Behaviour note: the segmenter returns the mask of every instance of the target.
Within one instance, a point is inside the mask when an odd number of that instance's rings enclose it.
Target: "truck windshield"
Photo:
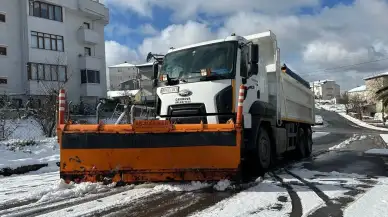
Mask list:
[[[234,68],[236,56],[237,42],[223,42],[197,47],[187,49],[170,53],[165,56],[161,70],[161,74],[168,74],[171,79],[183,79],[188,80],[192,78],[201,78],[201,69],[211,69],[213,80],[218,77],[224,79],[234,77]]]

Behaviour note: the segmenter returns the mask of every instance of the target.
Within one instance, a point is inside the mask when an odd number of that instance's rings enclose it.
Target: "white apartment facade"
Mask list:
[[[109,10],[97,0],[0,0],[0,91],[7,94],[20,101],[26,100],[28,96],[37,97],[47,94],[49,90],[65,87],[67,94],[67,98],[77,105],[82,100],[86,103],[95,103],[98,98],[105,98],[107,88],[105,58],[104,28],[109,22]]]
[[[315,95],[318,99],[327,100],[336,99],[340,98],[340,87],[335,81],[331,80],[322,80],[318,81],[315,81],[310,84],[311,88]]]

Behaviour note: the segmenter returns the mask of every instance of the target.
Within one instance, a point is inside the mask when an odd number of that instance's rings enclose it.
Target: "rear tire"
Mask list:
[[[260,127],[259,132],[256,143],[257,145],[257,158],[259,166],[262,171],[266,170],[270,167],[272,159],[271,160],[272,155],[271,146],[271,141],[267,131],[264,127]]]
[[[306,154],[307,148],[307,139],[306,134],[304,130],[305,129],[299,128],[298,133],[298,141],[296,145],[296,149],[295,152],[297,159],[302,159],[306,157],[307,153]]]
[[[306,141],[307,139],[306,146],[306,157],[310,157],[310,156],[312,152],[312,143],[313,145],[312,136],[312,132],[311,128],[307,128],[306,133],[307,131],[306,136]]]

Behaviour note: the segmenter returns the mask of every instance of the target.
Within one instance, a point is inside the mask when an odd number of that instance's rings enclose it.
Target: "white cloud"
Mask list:
[[[240,1],[232,0],[197,0],[193,1],[171,0],[105,0],[108,4],[117,6],[118,7],[126,8],[135,12],[142,16],[152,17],[152,7],[157,6],[170,9],[173,11],[173,18],[176,20],[182,20],[193,19],[200,12],[210,16],[226,15],[235,13],[237,11],[252,11],[257,10],[264,11],[267,13],[288,13],[301,7],[312,7],[319,6],[321,0],[277,0],[275,4],[272,0],[238,0]]]
[[[150,38],[146,38],[143,42],[139,47],[139,51],[141,55],[145,56],[148,52],[161,53],[166,53],[170,47],[179,47],[203,41],[209,40],[215,37],[215,36],[206,25],[196,22],[192,21],[188,21],[185,25],[171,25],[166,28],[160,32],[160,34]]]
[[[122,45],[114,41],[106,41],[105,44],[106,59],[106,63],[107,67],[117,64],[124,63],[125,61],[129,62],[137,62],[139,61],[139,57],[136,51],[131,49],[124,45]]]
[[[139,31],[145,35],[156,35],[158,33],[158,29],[157,31],[151,24],[145,24],[141,26],[140,25]]]
[[[125,52],[133,53],[127,58],[134,58],[138,61],[142,62],[148,52],[164,53],[171,47],[177,47],[225,36],[233,33],[244,35],[270,30],[276,34],[281,51],[282,62],[289,62],[295,69],[297,73],[301,74],[308,80],[331,78],[339,81],[345,88],[349,88],[363,77],[379,71],[388,71],[388,61],[383,61],[370,64],[358,65],[351,67],[339,68],[335,70],[319,70],[357,63],[387,57],[388,51],[388,39],[386,35],[388,24],[385,13],[388,9],[388,3],[383,0],[356,0],[352,5],[338,5],[331,8],[325,8],[312,15],[296,15],[290,12],[276,13],[290,9],[296,9],[301,6],[318,6],[318,0],[310,1],[306,0],[284,1],[275,4],[268,0],[225,1],[217,0],[208,1],[202,0],[195,1],[167,0],[163,1],[149,0],[106,0],[107,2],[125,7],[145,16],[151,16],[150,8],[152,4],[173,9],[175,18],[184,19],[194,17],[200,12],[209,15],[228,15],[223,17],[221,28],[212,33],[210,26],[212,20],[207,20],[206,24],[190,20],[179,24],[173,24],[158,32],[146,26],[137,28],[153,35],[148,37],[134,50],[129,49]],[[253,9],[266,12],[254,12]]]

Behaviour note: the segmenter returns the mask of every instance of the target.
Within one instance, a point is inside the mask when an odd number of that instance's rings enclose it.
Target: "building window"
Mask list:
[[[0,46],[0,56],[7,56],[7,47],[4,46]]]
[[[67,70],[66,66],[60,65],[47,64],[37,63],[28,63],[28,79],[31,80],[53,81],[58,81],[63,82],[67,81]]]
[[[55,35],[44,33],[33,31],[31,31],[31,47],[34,48],[44,49],[48,50],[59,51],[64,51],[64,43],[63,36]]]
[[[85,29],[90,29],[90,23],[86,22],[85,23],[84,21],[83,26]]]
[[[82,84],[87,83],[95,83],[99,84],[100,82],[100,72],[96,70],[89,70],[83,69],[85,70],[81,70],[81,82]]]
[[[84,50],[84,55],[87,56],[91,56],[91,48],[87,47],[85,47]]]
[[[1,77],[0,80],[0,85],[3,84],[7,84],[7,78]]]
[[[61,22],[63,21],[62,7],[34,0],[29,0],[29,15],[32,16],[53,20]]]
[[[4,13],[0,13],[0,22],[4,22],[5,24],[6,20],[6,15]]]

